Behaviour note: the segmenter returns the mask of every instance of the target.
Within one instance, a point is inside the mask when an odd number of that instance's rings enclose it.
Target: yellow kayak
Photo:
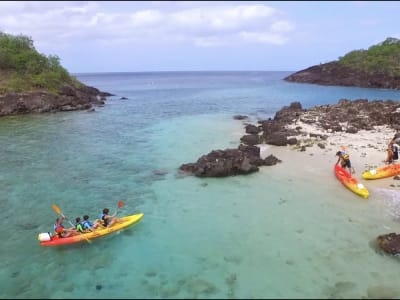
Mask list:
[[[400,174],[400,164],[392,164],[374,169],[367,170],[362,173],[362,178],[365,179],[371,180],[373,179],[377,179],[395,176]]]
[[[93,232],[84,233],[68,237],[61,238],[56,235],[53,236],[49,233],[40,233],[38,237],[39,241],[40,241],[40,245],[45,246],[54,246],[70,244],[76,243],[89,240],[95,238],[103,236],[120,230],[128,227],[140,221],[144,214],[142,213],[127,216],[119,218],[123,222],[114,224],[112,227],[108,227],[103,229],[98,229]]]

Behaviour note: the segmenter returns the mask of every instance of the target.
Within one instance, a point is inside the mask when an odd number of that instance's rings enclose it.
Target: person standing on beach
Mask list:
[[[343,151],[338,151],[336,154],[337,157],[338,155],[338,161],[337,159],[336,166],[340,161],[342,168],[346,169],[345,168],[347,167],[349,169],[349,173],[355,174],[355,169],[351,166],[351,162],[349,158],[349,154],[348,154]]]
[[[397,129],[395,134],[394,135],[393,139],[392,139],[394,143],[399,144],[400,144],[400,129]]]
[[[397,161],[399,157],[398,155],[400,147],[398,144],[398,143],[395,142],[395,140],[393,140],[392,150],[393,152],[393,161]]]
[[[400,146],[396,143],[395,142],[395,138],[394,138],[389,142],[387,150],[387,158],[383,161],[387,164],[390,164],[394,162],[396,160],[398,160],[398,153]]]

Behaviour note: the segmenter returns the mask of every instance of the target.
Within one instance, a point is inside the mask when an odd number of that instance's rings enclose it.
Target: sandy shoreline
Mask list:
[[[260,154],[262,158],[272,154],[281,160],[288,172],[292,171],[299,173],[298,170],[307,169],[313,172],[315,176],[328,177],[332,177],[333,171],[333,167],[337,160],[336,152],[344,147],[349,154],[352,165],[355,169],[354,177],[371,187],[390,189],[394,189],[400,185],[400,182],[398,182],[391,177],[377,180],[363,180],[361,177],[362,172],[369,169],[384,166],[387,153],[386,150],[389,142],[395,134],[395,130],[385,126],[380,126],[371,131],[361,130],[355,134],[340,132],[328,132],[301,122],[299,122],[294,126],[301,126],[303,131],[309,133],[322,134],[329,137],[323,141],[310,138],[309,135],[297,136],[300,141],[300,146],[305,145],[306,151],[300,151],[299,145],[277,146],[262,144],[257,146],[261,149]],[[325,145],[324,149],[317,145],[319,143]],[[290,165],[290,169],[286,167]]]

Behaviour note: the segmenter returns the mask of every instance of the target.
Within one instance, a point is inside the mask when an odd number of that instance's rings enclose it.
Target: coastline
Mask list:
[[[363,171],[375,168],[385,166],[386,152],[387,145],[394,135],[395,131],[387,126],[376,126],[373,131],[361,130],[355,134],[343,132],[335,132],[331,133],[314,126],[300,122],[289,126],[301,126],[303,130],[309,133],[323,134],[329,137],[324,142],[325,148],[321,148],[314,142],[310,142],[310,136],[297,137],[301,144],[308,144],[305,151],[300,151],[300,147],[295,145],[279,146],[260,144],[256,145],[260,148],[260,155],[263,159],[272,153],[283,162],[279,163],[283,165],[286,172],[290,175],[298,176],[302,174],[301,170],[310,172],[312,176],[316,176],[330,180],[333,174],[333,167],[337,160],[336,152],[344,147],[349,154],[352,165],[355,169],[353,176],[366,185],[368,189],[381,188],[390,190],[400,186],[400,182],[398,183],[391,177],[375,180],[365,180],[360,177]]]

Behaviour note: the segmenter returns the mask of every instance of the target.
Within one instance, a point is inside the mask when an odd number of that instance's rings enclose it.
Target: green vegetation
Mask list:
[[[339,63],[355,70],[366,72],[369,74],[379,74],[396,77],[400,77],[400,40],[395,38],[387,38],[385,41],[379,44],[371,46],[368,50],[355,50],[348,53],[344,56],[339,58]]]
[[[61,85],[68,83],[77,86],[82,84],[68,73],[60,64],[59,56],[53,55],[46,56],[37,52],[33,44],[33,40],[29,37],[22,35],[15,36],[0,32],[0,93],[13,92],[22,92],[40,90],[45,90],[56,93]]]

